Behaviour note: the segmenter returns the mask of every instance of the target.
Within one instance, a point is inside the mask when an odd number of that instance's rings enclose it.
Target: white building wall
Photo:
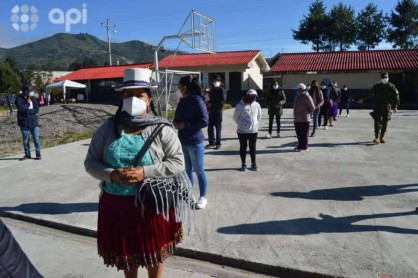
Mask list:
[[[247,70],[243,73],[242,80],[241,89],[243,90],[254,89],[258,90],[262,90],[263,86],[263,75],[260,68],[258,64],[255,61],[250,63],[250,68],[246,69]]]
[[[329,80],[333,81],[337,81],[338,87],[342,88],[345,84],[350,89],[368,89],[372,87],[376,83],[380,82],[380,73],[355,73],[352,72],[348,73],[324,74],[283,74],[283,81],[282,85],[284,89],[293,89],[295,85],[299,83],[310,84],[312,80],[318,80],[319,84],[323,81],[328,82]]]

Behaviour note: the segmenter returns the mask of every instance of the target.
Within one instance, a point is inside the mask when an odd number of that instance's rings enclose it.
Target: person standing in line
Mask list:
[[[137,189],[145,178],[157,178],[172,177],[180,174],[184,169],[184,158],[180,141],[171,123],[164,118],[157,116],[151,94],[150,77],[152,72],[148,69],[133,68],[125,70],[123,86],[118,90],[123,90],[122,100],[114,117],[110,118],[98,128],[91,141],[84,164],[86,172],[100,181],[101,192],[99,201],[98,216],[97,241],[99,256],[103,258],[104,264],[124,271],[125,277],[138,277],[138,267],[146,267],[149,277],[163,277],[164,261],[173,254],[177,244],[183,239],[182,209],[172,205],[167,212],[169,217],[165,217],[165,212],[158,211],[153,197],[141,199],[142,205],[136,206]],[[159,125],[163,125],[162,129],[146,151],[141,161],[137,163],[137,156],[147,140]],[[183,194],[180,190],[172,192],[172,188],[163,187],[159,190],[167,191],[178,194]],[[190,182],[186,175],[187,180],[182,179],[180,183],[185,184]]]
[[[208,114],[205,101],[198,83],[192,80],[190,76],[183,76],[179,82],[178,89],[182,96],[177,106],[173,123],[175,128],[178,129],[178,135],[181,142],[185,160],[185,166],[187,174],[193,186],[194,186],[193,170],[196,174],[198,179],[199,185],[200,196],[196,204],[196,208],[201,209],[205,208],[207,204],[207,179],[204,167],[204,145],[205,137],[202,131],[208,124]]]
[[[336,118],[338,114],[338,107],[339,97],[337,89],[331,84],[330,84],[329,88],[331,88],[330,91],[330,98],[331,102],[329,112],[328,119],[329,117],[329,121],[331,128],[333,125],[333,121],[337,121]]]
[[[13,115],[14,109],[15,98],[13,93],[9,93],[7,96],[7,102],[9,109],[9,114],[12,115]]]
[[[334,117],[333,118],[334,121],[337,121],[338,115],[338,110],[340,106],[341,91],[338,87],[337,81],[333,81],[332,85],[336,96],[335,100],[336,104],[336,108],[335,108],[337,111]]]
[[[320,112],[320,108],[323,104],[324,101],[322,92],[320,89],[316,80],[313,80],[311,83],[310,89],[308,90],[309,94],[311,97],[315,106],[315,109],[312,114],[313,114],[312,118],[313,122],[313,128],[312,132],[310,136],[313,137],[315,136],[315,132],[318,126],[318,117]]]
[[[262,116],[261,112],[261,108],[259,104],[256,100],[258,94],[254,89],[250,89],[242,99],[237,105],[234,110],[233,119],[237,124],[237,134],[239,139],[240,147],[240,156],[242,165],[241,166],[240,171],[247,171],[246,156],[247,144],[250,150],[251,166],[250,170],[255,171],[259,170],[256,160],[256,143],[257,139],[259,122]]]
[[[295,88],[298,94],[295,98],[293,105],[293,110],[294,124],[297,137],[298,141],[298,145],[293,149],[296,151],[308,151],[308,143],[309,133],[310,117],[311,113],[315,110],[315,106],[313,101],[311,97],[306,89],[306,86],[302,83],[298,83]]]
[[[372,142],[376,144],[382,143],[386,143],[384,138],[387,128],[388,121],[390,120],[392,115],[392,111],[396,113],[398,107],[400,103],[399,94],[397,89],[394,84],[389,82],[389,76],[387,72],[383,72],[385,73],[381,73],[381,82],[375,84],[366,96],[362,99],[358,100],[358,104],[362,104],[364,100],[374,97],[375,99],[375,104],[373,110],[372,116],[374,120],[374,126],[375,138]]]
[[[330,103],[330,94],[331,88],[326,86],[325,82],[321,82],[321,90],[323,94],[323,103],[321,107],[320,108],[320,112],[318,121],[318,125],[321,126],[321,121],[322,117],[324,118],[324,122],[323,126],[325,130],[328,128],[328,120],[329,110],[331,106],[332,102],[332,100]]]
[[[41,152],[41,148],[39,136],[39,126],[37,113],[39,112],[39,106],[37,101],[30,89],[29,85],[23,85],[21,91],[23,92],[16,98],[15,103],[18,111],[17,114],[17,118],[18,124],[21,130],[22,136],[23,146],[25,155],[20,159],[22,161],[31,158],[29,139],[31,133],[34,142],[36,155],[36,160],[42,160]]]
[[[286,97],[284,91],[280,87],[277,81],[276,81],[271,84],[270,90],[266,98],[266,103],[268,108],[269,122],[269,128],[268,133],[266,137],[271,139],[272,135],[272,130],[274,117],[276,117],[277,132],[276,136],[280,139],[281,117],[283,114],[283,107],[286,102]]]
[[[350,103],[352,100],[351,94],[346,85],[344,85],[341,94],[341,103],[339,111],[339,116],[341,116],[342,110],[345,109],[346,109],[346,117],[350,117],[349,112],[350,112],[349,107]]]
[[[222,121],[224,106],[226,102],[226,90],[222,86],[222,80],[218,74],[213,81],[213,85],[212,89],[209,94],[208,108],[209,112],[208,137],[209,144],[206,145],[206,149],[220,149],[222,144],[221,145],[222,135]],[[215,135],[215,129],[216,131],[216,138]]]

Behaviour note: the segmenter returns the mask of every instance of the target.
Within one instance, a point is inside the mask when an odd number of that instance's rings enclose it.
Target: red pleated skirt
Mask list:
[[[98,224],[97,237],[99,255],[104,259],[104,264],[108,266],[116,266],[118,270],[126,270],[141,267],[154,267],[163,262],[168,256],[172,255],[177,244],[179,243],[183,236],[182,224],[176,221],[173,207],[169,212],[169,221],[164,220],[162,215],[158,215],[153,207],[145,204],[144,216],[142,218],[140,204],[136,208],[134,202],[135,196],[122,196],[114,195],[103,192],[99,202]]]

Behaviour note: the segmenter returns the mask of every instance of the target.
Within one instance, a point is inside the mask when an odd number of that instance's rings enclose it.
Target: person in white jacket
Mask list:
[[[259,169],[256,162],[256,144],[258,132],[258,126],[262,115],[260,106],[256,99],[258,95],[254,89],[250,89],[235,108],[233,116],[233,120],[237,123],[237,132],[240,144],[240,154],[242,165],[240,171],[247,171],[246,160],[246,155],[247,145],[249,145],[251,161],[251,166],[250,170],[256,171],[260,170]]]

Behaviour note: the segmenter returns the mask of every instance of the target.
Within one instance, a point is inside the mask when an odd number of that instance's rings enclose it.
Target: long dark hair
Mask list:
[[[186,86],[187,92],[191,93],[189,94],[192,95],[196,95],[202,97],[204,100],[204,94],[203,96],[202,90],[197,78],[192,78],[191,76],[187,75],[188,76],[184,76],[179,80],[179,84],[183,86]]]
[[[115,115],[113,119],[114,123],[114,131],[117,138],[121,138],[121,134],[118,127],[120,122],[120,116],[122,112],[123,104],[123,97],[120,103],[117,110]],[[158,116],[158,113],[156,111],[154,103],[152,99],[151,90],[148,88],[143,88],[146,92],[150,100],[150,108],[153,114],[157,116]]]

